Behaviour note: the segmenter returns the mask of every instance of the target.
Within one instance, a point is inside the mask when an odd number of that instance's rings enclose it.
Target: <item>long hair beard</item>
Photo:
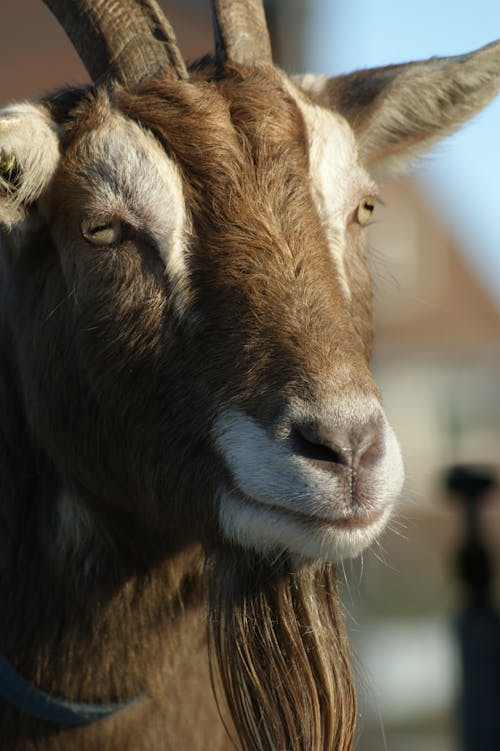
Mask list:
[[[350,652],[343,625],[333,566],[329,564],[311,564],[294,571],[289,559],[281,558],[274,562],[247,551],[235,549],[218,552],[210,572],[208,637],[210,664],[219,705],[226,705],[242,751],[351,751],[354,741],[356,700],[349,660]]]

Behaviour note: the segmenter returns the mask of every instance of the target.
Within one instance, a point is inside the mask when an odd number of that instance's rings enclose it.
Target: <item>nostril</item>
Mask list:
[[[373,430],[360,441],[356,451],[356,461],[357,465],[367,467],[376,464],[380,457],[383,451],[382,432]]]
[[[361,467],[368,467],[375,464],[383,451],[383,432],[380,420],[375,420],[362,425],[341,426],[327,427],[315,422],[292,426],[290,437],[291,447],[294,453],[298,455],[323,469],[338,469],[339,465],[355,469]]]
[[[333,441],[317,426],[313,425],[293,426],[290,437],[292,450],[298,455],[313,462],[319,462],[323,463],[349,465],[351,458],[351,452],[350,447],[341,446],[339,441]]]

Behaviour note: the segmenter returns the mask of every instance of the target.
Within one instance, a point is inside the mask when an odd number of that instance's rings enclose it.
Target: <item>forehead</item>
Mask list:
[[[135,94],[119,91],[112,94],[111,99],[103,92],[85,100],[75,109],[68,121],[69,143],[79,144],[79,157],[88,163],[99,153],[99,158],[113,158],[116,152],[125,150],[120,144],[127,144],[128,151],[144,156],[146,143],[126,121],[134,121],[155,134],[169,157],[187,170],[202,161],[206,172],[212,167],[241,166],[242,156],[255,162],[254,155],[247,152],[260,148],[270,156],[273,149],[282,158],[287,154],[299,164],[304,161],[299,152],[319,164],[327,146],[329,160],[333,171],[345,173],[357,160],[354,135],[343,118],[311,104],[285,76],[271,69],[255,71],[230,68],[216,81],[173,82],[165,81],[148,82]],[[151,140],[148,149],[154,162],[158,160],[158,152]]]
[[[58,197],[71,208],[83,203],[85,210],[93,214],[115,214],[130,224],[155,236],[178,230],[185,217],[184,211],[165,211],[169,206],[187,203],[195,211],[197,205],[209,203],[210,195],[220,195],[220,190],[240,196],[256,169],[255,150],[258,141],[261,155],[274,149],[275,163],[284,169],[284,150],[294,150],[293,170],[297,170],[307,154],[302,118],[278,86],[281,102],[277,105],[276,96],[256,101],[257,84],[232,87],[225,81],[219,87],[205,82],[191,83],[160,81],[145,86],[137,93],[99,91],[81,100],[66,119],[66,145],[63,161],[63,182],[76,187],[80,201],[72,201],[73,195]],[[230,90],[238,94],[228,98]]]
[[[225,205],[229,196],[233,206],[244,200],[247,214],[253,198],[259,205],[259,214],[264,205],[287,214],[290,195],[309,191],[321,213],[328,212],[328,222],[343,221],[344,215],[372,188],[369,178],[359,165],[354,135],[343,118],[312,104],[283,76],[275,71],[244,71],[230,68],[218,82],[196,81],[192,82],[148,81],[135,94],[120,90],[109,96],[102,91],[78,107],[69,129],[69,147],[67,153],[72,173],[91,188],[88,198],[93,212],[114,213],[154,234],[178,233],[186,217],[183,210],[162,217],[161,206],[188,204],[195,213],[201,206],[205,212],[217,202]]]
[[[296,307],[307,299],[310,310],[328,309],[351,297],[349,264],[353,255],[352,239],[345,229],[358,201],[370,192],[371,181],[358,163],[355,139],[344,119],[313,105],[279,72],[229,70],[220,80],[187,82],[160,80],[146,82],[136,91],[99,92],[67,116],[67,141],[56,201],[61,237],[79,233],[80,221],[66,222],[67,214],[89,212],[97,217],[115,215],[153,240],[152,247],[157,247],[183,310],[196,306],[217,315],[220,291],[229,305],[249,310],[259,306],[270,314],[261,320],[274,320],[274,309],[280,309],[293,330],[301,318]]]

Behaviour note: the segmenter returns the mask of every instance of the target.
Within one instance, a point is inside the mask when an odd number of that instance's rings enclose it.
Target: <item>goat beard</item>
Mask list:
[[[218,552],[210,567],[208,637],[210,665],[214,690],[223,719],[227,714],[221,707],[226,706],[233,727],[242,751],[351,751],[354,743],[356,700],[350,664],[350,652],[343,625],[334,569],[331,564],[302,564],[295,572],[290,560],[284,557],[271,561],[247,551],[232,549]]]

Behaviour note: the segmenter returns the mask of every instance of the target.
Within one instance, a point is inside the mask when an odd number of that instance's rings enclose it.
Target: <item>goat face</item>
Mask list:
[[[11,251],[12,310],[17,310],[15,336],[30,424],[66,487],[96,512],[114,510],[181,542],[190,537],[214,540],[218,535],[264,552],[285,548],[298,556],[331,558],[358,553],[384,525],[402,483],[402,464],[397,443],[384,415],[369,370],[372,335],[370,284],[365,259],[364,217],[370,215],[376,187],[359,162],[354,136],[345,119],[314,106],[275,72],[242,71],[232,67],[217,84],[153,80],[131,95],[120,89],[56,98],[43,109],[26,107],[4,113],[4,123],[15,119],[17,134],[35,129],[37,149],[45,139],[44,155],[33,168],[38,201],[22,218],[12,215],[19,247]],[[34,146],[24,139],[25,152]]]
[[[258,66],[227,61],[216,70],[188,78],[179,62],[176,75],[148,79],[140,84],[64,92],[40,105],[22,105],[4,110],[0,116],[1,178],[0,222],[4,225],[4,272],[9,322],[28,421],[40,451],[50,459],[61,485],[96,515],[110,512],[158,534],[162,545],[189,539],[233,542],[265,552],[283,549],[305,557],[333,559],[359,552],[384,525],[402,483],[402,463],[397,443],[384,415],[369,370],[372,333],[369,278],[366,267],[364,225],[373,211],[375,188],[363,165],[378,169],[421,151],[483,107],[498,91],[498,42],[467,56],[364,71],[334,79],[303,78],[295,84],[267,64]]]

